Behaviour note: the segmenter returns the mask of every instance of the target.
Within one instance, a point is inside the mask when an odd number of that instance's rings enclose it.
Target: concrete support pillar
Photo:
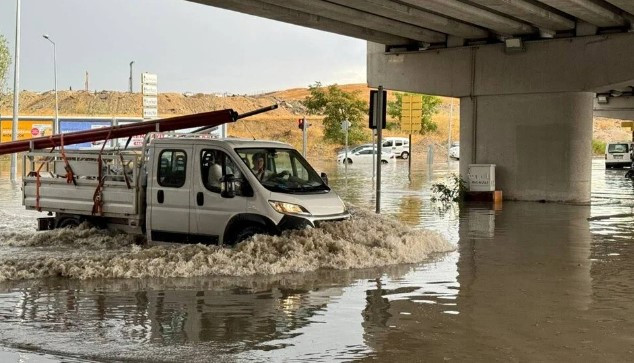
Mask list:
[[[592,122],[593,118],[593,93],[581,92],[547,93],[465,97],[461,98],[460,161],[460,174],[466,180],[469,163],[496,164],[496,186],[503,191],[505,199],[536,201],[586,202],[590,200]]]

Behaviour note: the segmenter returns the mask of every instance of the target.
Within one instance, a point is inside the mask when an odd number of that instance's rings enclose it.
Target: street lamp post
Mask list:
[[[56,134],[58,130],[59,125],[58,112],[58,103],[57,82],[57,78],[56,55],[56,45],[54,41],[46,34],[42,36],[49,41],[53,46],[54,73],[54,82],[55,104],[55,118],[53,126],[53,134]]]
[[[19,106],[19,77],[20,69],[19,71],[20,57],[20,12],[21,4],[20,0],[17,0],[16,5],[16,28],[14,69],[13,110],[12,137],[12,141],[16,141],[18,133],[18,126],[19,118],[18,120]],[[17,181],[17,153],[11,154],[10,177],[11,181]]]

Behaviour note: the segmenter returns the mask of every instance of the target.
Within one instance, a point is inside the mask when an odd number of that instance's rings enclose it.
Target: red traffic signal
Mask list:
[[[303,129],[304,124],[304,120],[302,119],[298,119],[298,127],[299,129]]]

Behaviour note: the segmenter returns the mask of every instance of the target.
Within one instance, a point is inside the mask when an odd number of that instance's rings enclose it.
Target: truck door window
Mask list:
[[[383,147],[392,147],[393,143],[392,145],[392,141],[386,141],[383,145]]]
[[[242,174],[233,161],[227,154],[219,150],[206,149],[201,151],[201,175],[203,184],[207,190],[217,193],[220,193],[220,178],[231,173],[238,181],[242,181]]]
[[[181,150],[163,150],[159,156],[159,164],[157,177],[159,185],[164,187],[181,188],[185,183],[186,177],[187,155],[185,151]]]
[[[398,147],[403,145],[403,142],[401,141],[395,141],[395,146],[396,146]]]

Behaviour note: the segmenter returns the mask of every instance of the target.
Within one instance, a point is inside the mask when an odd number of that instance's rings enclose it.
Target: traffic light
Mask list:
[[[298,119],[298,127],[299,129],[303,129],[304,125],[304,120],[302,119]]]

